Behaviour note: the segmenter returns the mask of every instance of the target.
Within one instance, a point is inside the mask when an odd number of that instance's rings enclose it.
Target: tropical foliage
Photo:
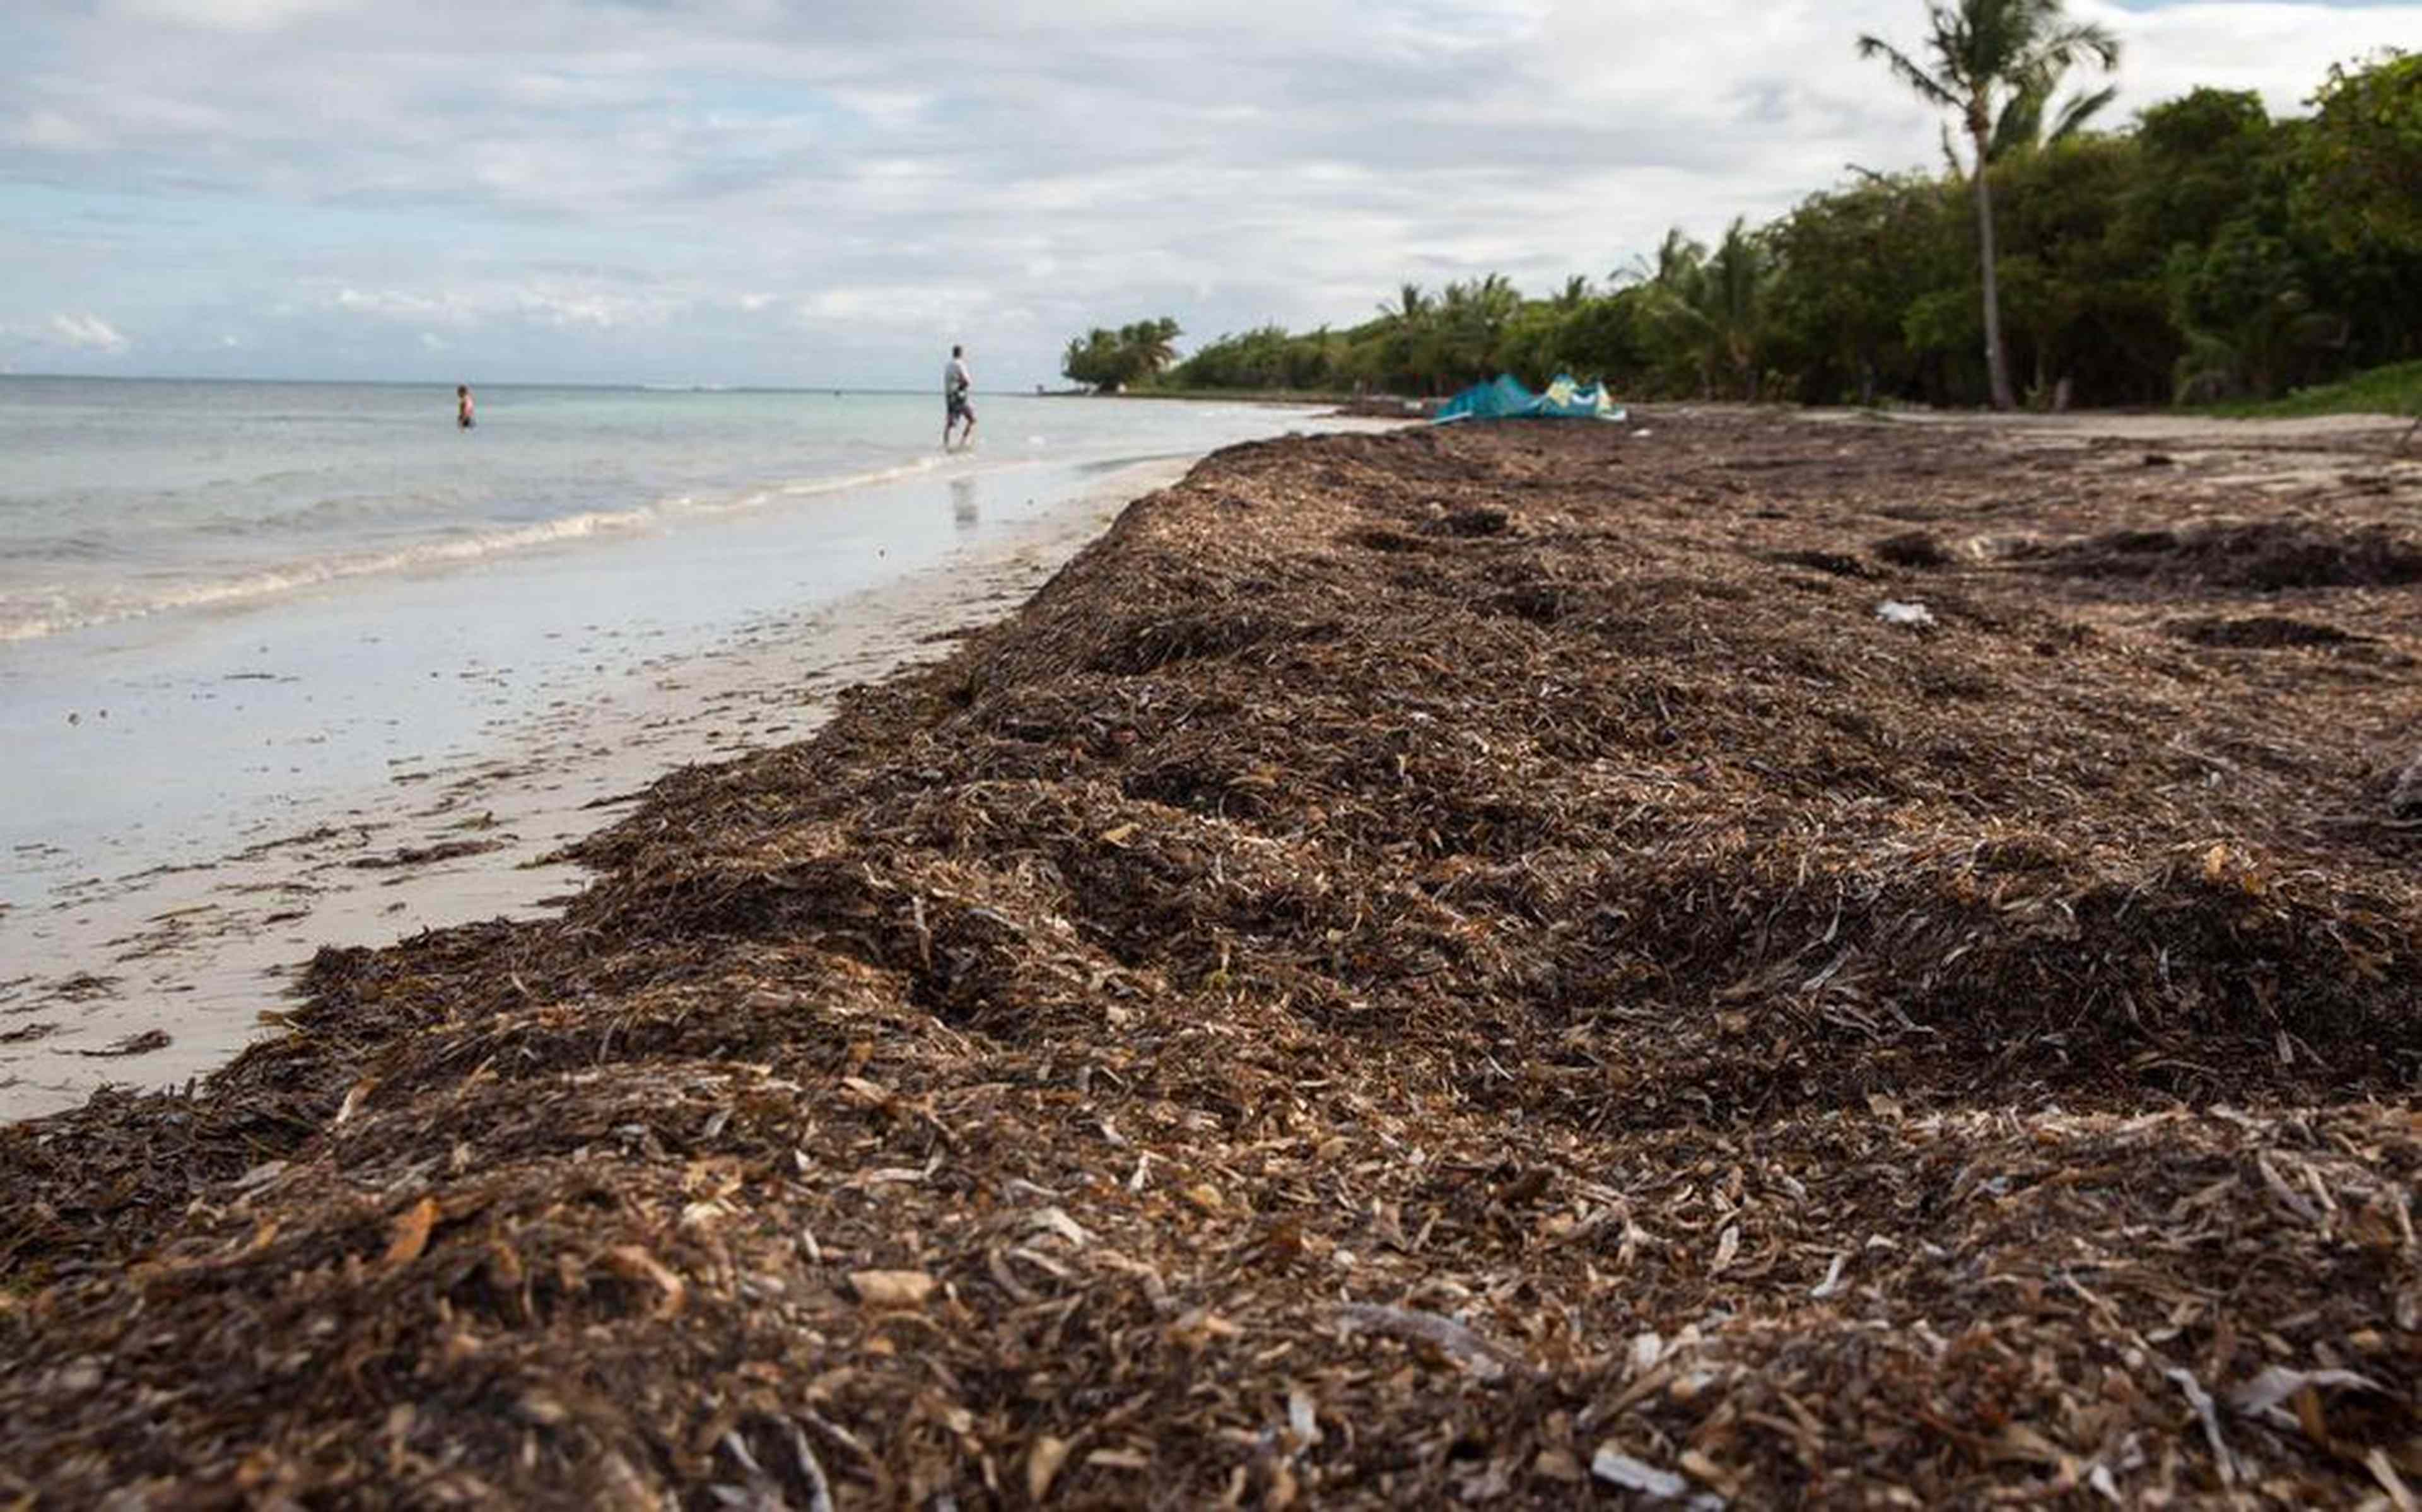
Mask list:
[[[2375,66],[2351,72],[2336,67],[2313,101],[2319,110],[2299,164],[2298,208],[2341,248],[2358,248],[2368,244],[2411,246],[2422,237],[2422,56],[2394,55]]]
[[[1862,171],[1763,226],[1738,220],[1711,245],[1676,229],[1652,256],[1527,297],[1498,274],[1427,288],[1404,284],[1358,325],[1297,334],[1270,325],[1215,339],[1177,363],[1118,360],[1128,332],[1099,332],[1069,346],[1069,374],[1083,381],[1190,388],[1443,394],[1505,370],[1536,386],[1559,371],[1609,381],[1623,396],[1975,404],[1994,397],[1987,313],[2000,324],[2009,397],[2021,403],[2135,404],[2262,400],[2381,365],[2422,359],[2422,59],[2392,53],[2331,70],[2306,116],[2274,120],[2254,94],[2200,88],[2105,131],[2079,86],[2048,62],[1998,87],[1982,154],[1972,132],[1954,167],[1887,175]],[[1990,209],[1993,256],[1983,258],[1978,190]]]
[[[1135,322],[1113,331],[1095,327],[1085,338],[1070,340],[1063,357],[1063,373],[1074,381],[1089,384],[1104,392],[1113,392],[1157,375],[1174,359],[1174,340],[1183,333],[1175,320],[1164,318]]]
[[[2092,57],[2108,70],[2117,62],[2118,43],[2105,28],[2067,21],[2059,0],[1960,0],[1957,6],[1928,5],[1929,31],[1923,62],[1912,58],[1876,35],[1862,35],[1857,41],[1861,56],[1878,57],[1923,100],[1958,116],[1973,147],[1972,184],[1978,227],[1982,320],[1990,397],[1997,410],[2014,405],[2002,328],[1990,172],[1999,135],[2005,157],[2017,139],[2031,143],[2040,136],[2041,114],[2061,74],[2082,58]],[[2072,131],[2095,107],[2090,96],[2065,111],[2060,126]]]

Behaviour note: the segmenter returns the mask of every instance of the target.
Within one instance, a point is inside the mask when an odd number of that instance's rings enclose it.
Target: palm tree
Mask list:
[[[1999,112],[1987,148],[1987,162],[1996,164],[2058,145],[2082,133],[2097,117],[2116,99],[2116,85],[2094,91],[2071,94],[2055,111],[2051,105],[2066,70],[2057,67],[2043,77],[2015,88]],[[1968,173],[1948,124],[1942,128],[1941,146],[1948,172],[1962,178]]]
[[[1767,242],[1738,217],[1713,253],[1675,227],[1660,245],[1653,272],[1642,269],[1641,288],[1645,309],[1675,349],[1686,353],[1696,368],[1702,397],[1717,397],[1720,377],[1728,377],[1740,396],[1755,402],[1761,396],[1765,308],[1776,264]]]
[[[1521,297],[1507,276],[1492,273],[1478,280],[1449,282],[1436,305],[1435,334],[1437,337],[1439,378],[1442,384],[1487,377],[1500,364],[1499,348],[1504,330],[1520,309]]]
[[[1163,318],[1140,321],[1122,328],[1118,335],[1124,365],[1132,370],[1129,377],[1148,377],[1157,373],[1174,359],[1174,338],[1183,334],[1174,319]]]
[[[1988,148],[1989,161],[1999,162],[2020,153],[2054,146],[2079,134],[2117,97],[2116,85],[2094,91],[2071,94],[2055,111],[2051,104],[2067,69],[2055,66],[2040,78],[2032,80],[2013,92],[1998,117]]]
[[[1671,228],[1659,246],[1653,265],[1637,257],[1626,268],[1617,270],[1613,275],[1618,282],[1643,283],[1663,287],[1676,287],[1689,281],[1706,257],[1707,250],[1677,226]]]
[[[1416,283],[1401,283],[1397,304],[1379,305],[1388,329],[1381,348],[1382,382],[1392,385],[1399,382],[1426,393],[1437,391],[1440,362],[1439,304]]]
[[[1712,324],[1705,311],[1707,249],[1675,226],[1660,243],[1653,263],[1636,256],[1627,267],[1615,271],[1614,278],[1636,289],[1648,320],[1661,333],[1669,353],[1687,356],[1697,374],[1699,398],[1713,397],[1714,378]]]
[[[1746,397],[1754,403],[1761,396],[1764,312],[1775,265],[1767,246],[1756,234],[1745,232],[1743,220],[1736,218],[1724,239],[1705,265],[1706,283],[1704,304],[1722,352],[1743,385]]]
[[[2040,87],[2074,61],[2091,55],[2106,69],[2116,66],[2118,40],[2100,25],[2068,21],[2060,0],[1957,0],[1957,4],[1928,4],[1930,70],[1878,37],[1863,33],[1857,44],[1861,57],[1882,57],[1890,70],[1927,102],[1958,114],[1974,148],[1973,182],[1979,229],[1986,351],[1993,406],[2005,411],[2015,406],[2002,337],[1989,175],[1998,99]]]

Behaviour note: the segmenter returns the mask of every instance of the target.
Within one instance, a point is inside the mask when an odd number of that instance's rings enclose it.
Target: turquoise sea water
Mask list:
[[[481,387],[476,429],[458,430],[450,387],[0,378],[0,643],[46,636],[128,618],[275,598],[300,587],[509,555],[579,538],[628,537],[716,513],[811,508],[816,499],[885,481],[1200,451],[1301,419],[1243,405],[1109,404],[1024,397],[982,396],[977,448],[946,458],[938,449],[940,399],[926,395]]]

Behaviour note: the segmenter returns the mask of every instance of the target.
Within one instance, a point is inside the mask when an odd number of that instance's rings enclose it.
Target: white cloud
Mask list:
[[[464,282],[444,288],[339,288],[324,296],[323,306],[352,319],[411,329],[424,348],[441,339],[429,326],[450,332],[457,342],[475,340],[480,333],[503,326],[609,331],[658,324],[704,301],[698,292],[678,287],[618,287],[611,279],[568,277],[524,280]]]
[[[835,104],[853,112],[873,126],[882,129],[897,130],[915,124],[934,101],[930,93],[903,89],[874,89],[843,87],[830,90],[829,97]]]
[[[997,317],[1000,302],[996,290],[979,284],[902,284],[844,285],[820,289],[796,303],[794,314],[805,324],[841,329],[901,334],[955,329]]]
[[[671,290],[655,293],[625,293],[592,288],[543,285],[516,290],[511,304],[527,319],[548,326],[607,331],[660,323],[686,300]]]
[[[113,16],[82,0],[16,0],[0,19],[0,55],[21,60],[0,124],[0,182],[108,199],[78,220],[27,217],[0,244],[0,320],[81,304],[102,287],[156,355],[171,325],[198,351],[229,325],[251,333],[245,359],[299,372],[334,344],[407,364],[431,334],[466,359],[505,351],[538,370],[608,377],[661,359],[816,382],[823,362],[898,361],[868,380],[922,380],[925,335],[943,326],[992,343],[992,370],[1013,382],[1048,377],[1071,330],[1170,312],[1200,338],[1259,322],[1359,321],[1397,285],[1505,272],[1533,290],[1577,272],[1600,277],[1678,225],[1707,237],[1737,214],[1768,217],[1863,165],[1933,166],[1938,120],[1852,47],[1862,30],[1917,43],[1924,7],[1898,0],[1402,0],[1381,10],[1341,0],[1004,0],[980,8],[950,1],[527,0],[338,6],[335,0],[126,0]],[[2330,64],[2388,42],[2422,50],[2422,7],[2218,1],[2138,8],[2068,0],[2126,39],[2116,118],[2201,82],[2260,91],[2275,112],[2294,110]]]
[[[121,8],[134,19],[165,22],[202,29],[238,32],[265,32],[291,24],[302,18],[347,9],[354,0],[130,0]]]
[[[2121,77],[2133,108],[2203,86],[2257,91],[2274,115],[2300,114],[2332,64],[2351,62],[2384,44],[2422,51],[2422,12],[2408,4],[2337,8],[2306,5],[2243,3],[2172,6],[2147,10],[2123,8],[2103,0],[2077,0],[2078,13],[2109,25],[2123,40]]]
[[[99,136],[64,113],[52,109],[37,109],[25,113],[9,124],[5,140],[13,145],[39,149],[64,151],[81,151],[102,146]]]
[[[74,349],[107,353],[122,352],[130,347],[131,341],[105,320],[87,312],[54,314],[48,322],[47,334],[54,342]]]
[[[393,289],[361,290],[349,287],[338,289],[329,302],[337,308],[351,314],[403,322],[441,322],[462,324],[476,319],[477,312],[465,298],[452,293],[427,294]]]

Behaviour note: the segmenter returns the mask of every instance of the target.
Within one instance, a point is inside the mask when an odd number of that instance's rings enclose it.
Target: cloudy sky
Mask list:
[[[1059,349],[1086,325],[1172,314],[1194,341],[1260,323],[1358,322],[1397,286],[1502,272],[1537,292],[1575,272],[1603,277],[1679,225],[1705,237],[1742,211],[1760,219],[1840,179],[1847,163],[1889,169],[1935,162],[1936,123],[1851,45],[1862,29],[1917,43],[1921,0],[8,0],[0,36],[0,371],[222,376],[926,386],[948,342],[968,342],[985,387],[1056,382]],[[2390,45],[2422,51],[2422,5],[2070,0],[2123,37],[2121,115],[2203,83],[2260,91],[2276,113],[2296,111],[2330,64]]]

